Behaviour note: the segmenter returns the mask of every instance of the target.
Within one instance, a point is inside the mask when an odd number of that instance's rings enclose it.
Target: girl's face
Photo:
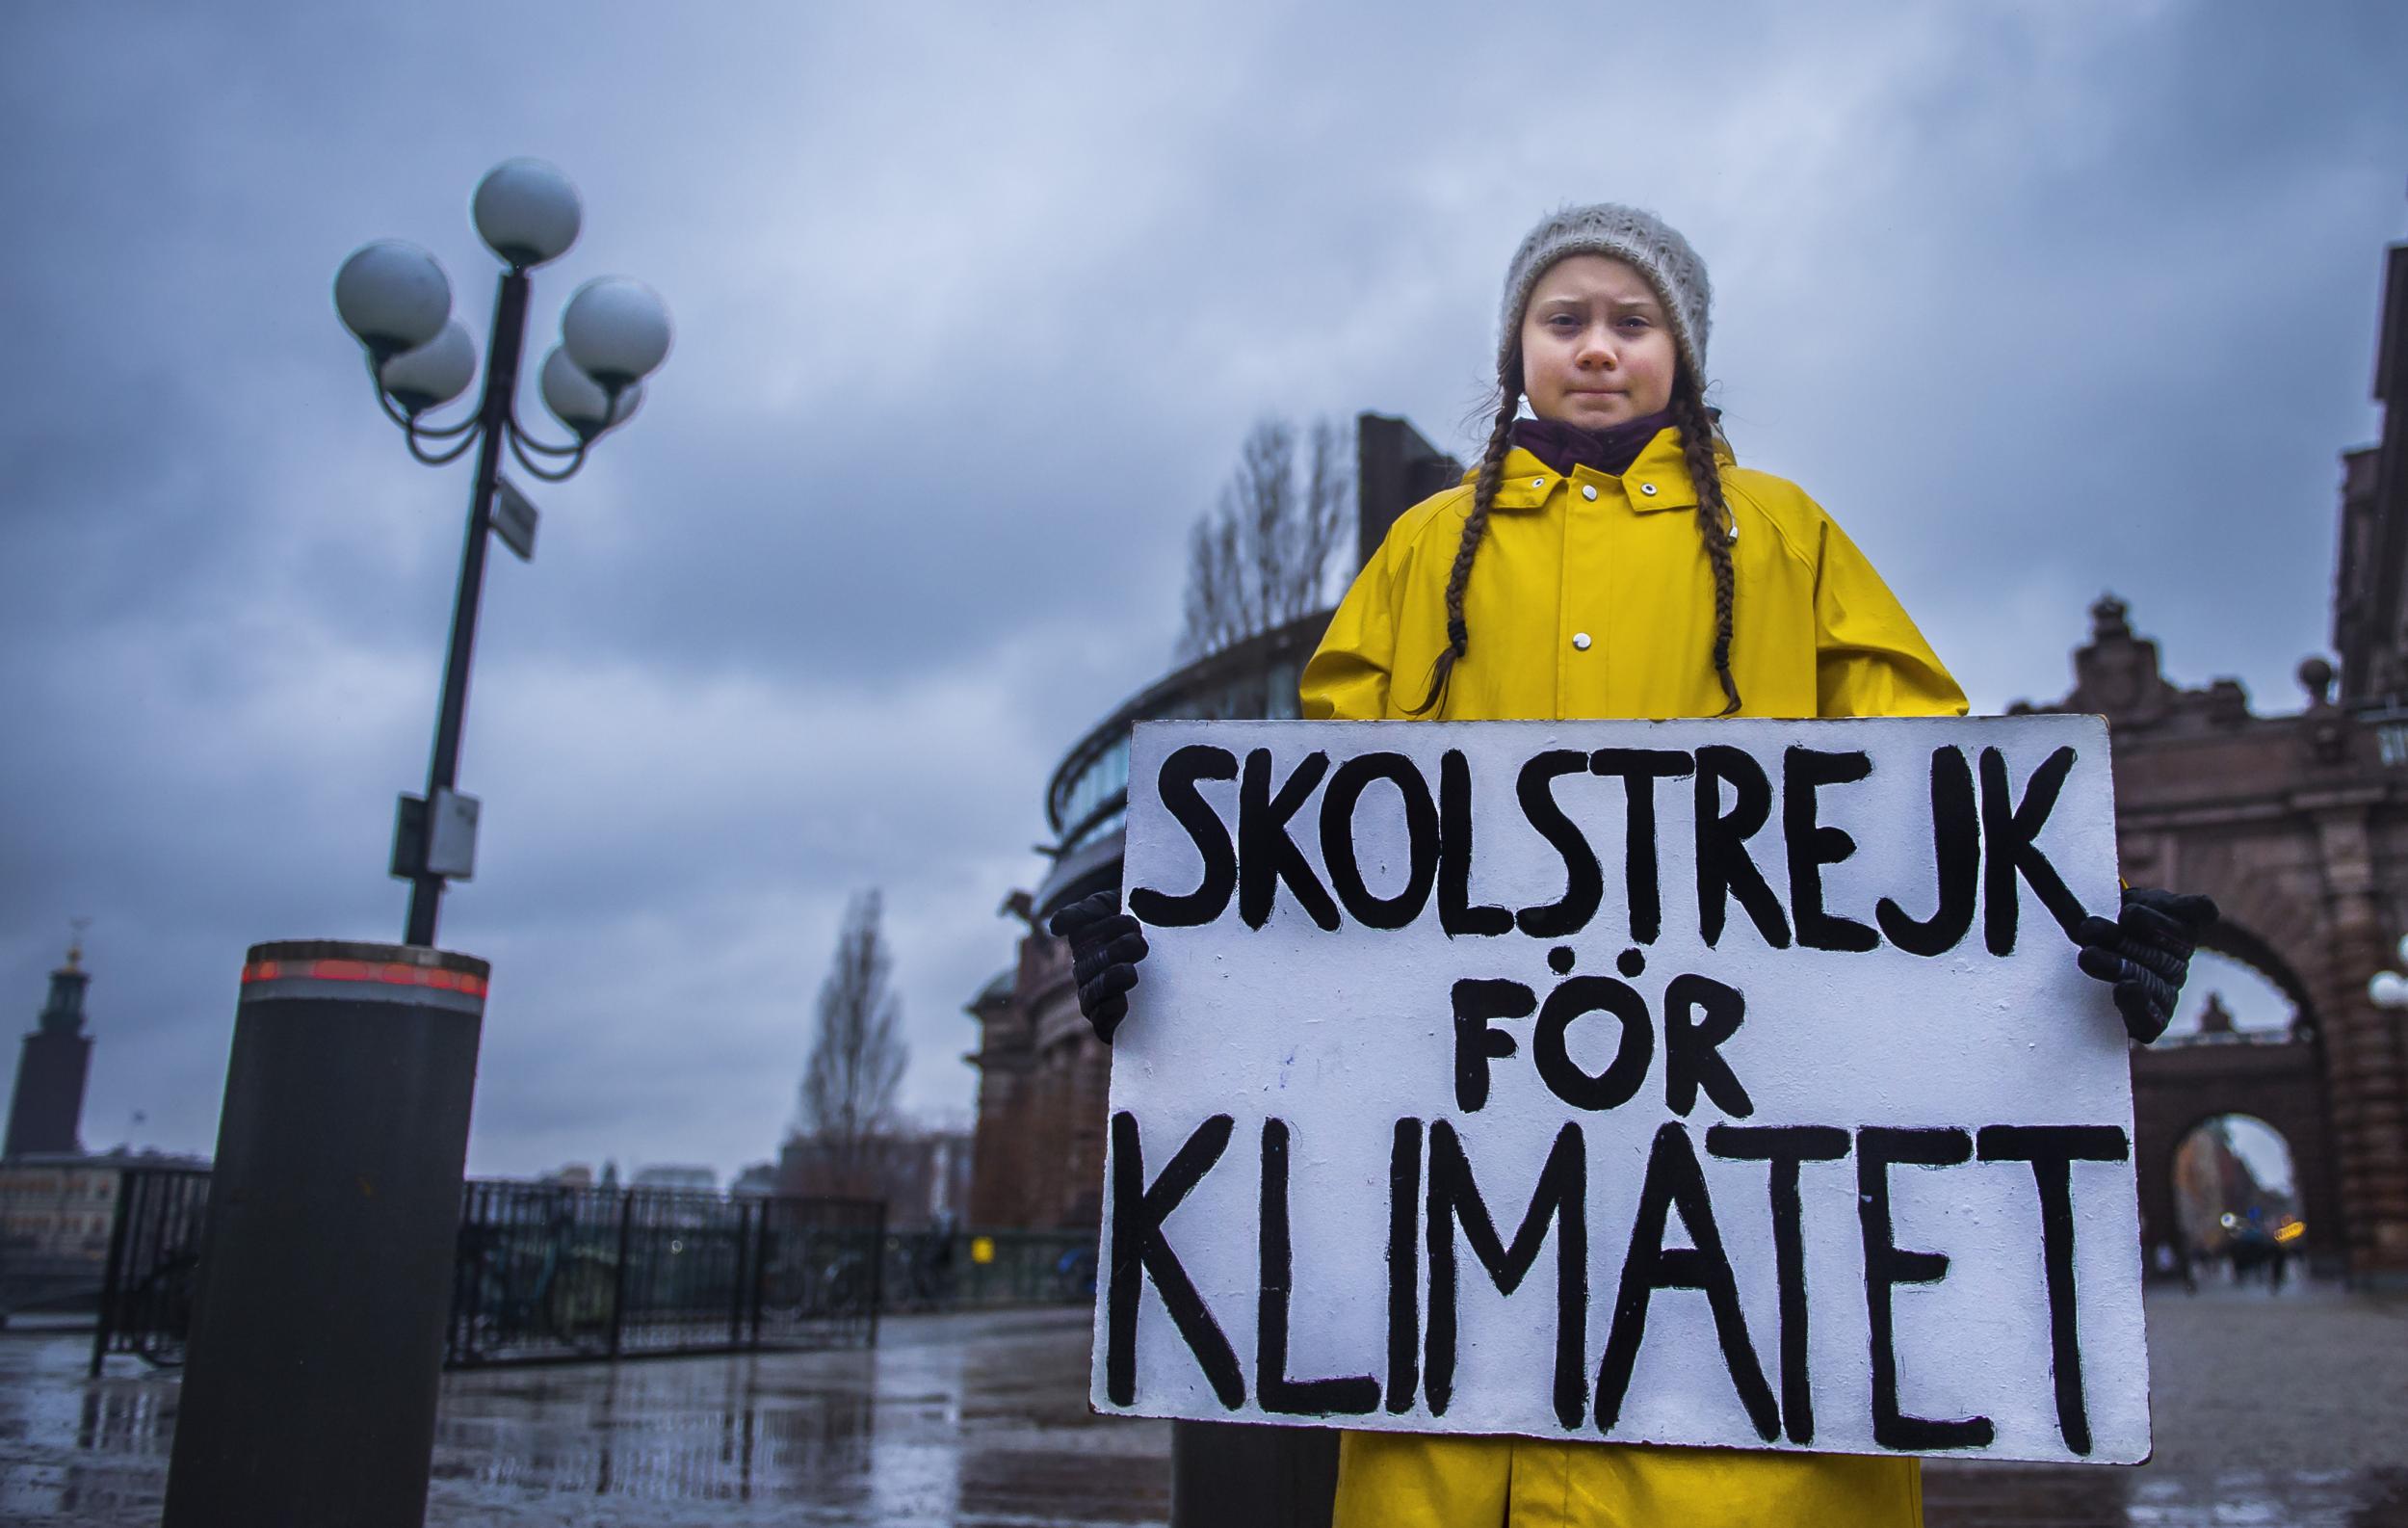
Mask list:
[[[1544,272],[1533,289],[1521,329],[1525,393],[1537,416],[1598,430],[1663,409],[1669,404],[1678,357],[1677,345],[1662,303],[1645,278],[1630,264],[1604,254],[1566,256]]]

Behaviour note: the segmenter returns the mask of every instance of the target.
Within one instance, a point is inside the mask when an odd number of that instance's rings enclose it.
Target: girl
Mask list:
[[[1866,558],[1796,485],[1737,464],[1703,401],[1710,290],[1704,264],[1681,235],[1646,211],[1607,203],[1564,210],[1534,227],[1512,258],[1500,310],[1496,412],[1480,462],[1462,484],[1405,512],[1353,585],[1301,678],[1304,715],[1335,720],[1963,716],[1965,697]],[[1915,1528],[1923,1521],[1915,1460],[1383,1433],[1346,1433],[1341,1444],[1336,1528],[1497,1528],[1498,1524]],[[2168,1020],[2198,933],[2214,915],[2206,898],[2130,891],[2120,919],[2089,918],[2077,930],[2081,969],[2109,982],[2133,1038],[2152,1041]],[[1107,892],[1060,912],[1053,931],[1071,939],[1082,1010],[1108,1041],[1145,950],[1138,926]]]

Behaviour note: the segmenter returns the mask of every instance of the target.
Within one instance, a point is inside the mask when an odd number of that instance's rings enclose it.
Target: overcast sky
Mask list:
[[[1717,290],[1709,370],[1742,461],[1801,481],[1865,546],[1983,710],[2063,694],[2089,601],[2112,587],[2185,684],[2236,674],[2264,712],[2295,709],[2294,665],[2325,645],[2339,450],[2366,442],[2382,246],[2408,233],[2408,11],[2395,5],[1519,6],[1188,7],[91,6],[23,0],[0,10],[0,1035],[29,1029],[74,916],[88,914],[93,1056],[85,1142],[211,1148],[244,947],[271,937],[398,938],[406,892],[384,876],[394,796],[423,786],[470,468],[419,468],[377,409],[327,292],[350,250],[387,235],[433,250],[481,337],[497,271],[466,219],[474,182],[506,156],[547,157],[582,189],[585,234],[536,284],[529,345],[539,357],[574,285],[599,273],[639,275],[671,305],[677,344],[637,418],[541,505],[540,556],[490,564],[460,782],[485,804],[477,880],[446,898],[441,942],[493,961],[470,1170],[517,1175],[574,1162],[740,1164],[769,1156],[791,1120],[816,990],[849,892],[882,886],[912,1049],[905,1101],[928,1118],[970,1115],[968,998],[1013,952],[1001,900],[1040,876],[1041,787],[1064,747],[1168,663],[1186,539],[1255,416],[1394,411],[1466,453],[1505,259],[1533,219],[1567,200],[1652,205],[1703,251]]]

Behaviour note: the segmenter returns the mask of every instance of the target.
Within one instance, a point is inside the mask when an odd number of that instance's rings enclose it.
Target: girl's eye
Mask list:
[[[1628,329],[1642,329],[1652,327],[1650,321],[1643,316],[1636,315],[1628,315],[1622,321],[1622,326]]]

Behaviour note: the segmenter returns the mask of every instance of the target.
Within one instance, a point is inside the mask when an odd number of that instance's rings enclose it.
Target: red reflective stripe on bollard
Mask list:
[[[320,960],[290,967],[277,961],[261,961],[248,964],[241,973],[243,986],[293,977],[322,981],[374,983],[379,985],[427,988],[482,999],[486,994],[486,980],[472,973],[396,962],[374,963],[343,960]]]

